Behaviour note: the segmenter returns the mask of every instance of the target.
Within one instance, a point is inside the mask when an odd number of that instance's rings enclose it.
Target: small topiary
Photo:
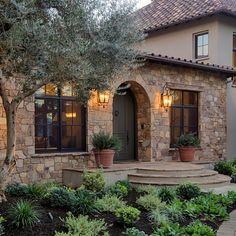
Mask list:
[[[163,187],[158,190],[158,196],[161,200],[163,202],[170,203],[176,198],[176,194],[174,189],[170,187],[165,186]]]
[[[190,199],[198,197],[201,193],[201,191],[199,187],[195,184],[189,183],[185,183],[178,185],[176,189],[176,195],[185,200],[190,200]]]
[[[19,228],[29,227],[31,227],[37,223],[39,222],[39,217],[40,215],[38,211],[35,206],[32,205],[32,203],[26,200],[20,200],[11,206],[9,210],[9,217],[14,225]]]
[[[140,230],[134,227],[130,228],[127,228],[123,233],[122,231],[122,235],[127,236],[148,236],[144,231],[140,231]]]
[[[125,225],[132,225],[137,221],[139,220],[140,213],[141,213],[137,208],[131,207],[123,207],[116,210],[115,215],[115,216],[119,219],[117,220]]]
[[[235,167],[232,163],[233,162],[227,161],[221,161],[217,163],[214,166],[214,170],[221,174],[222,174],[226,175],[231,176],[236,172],[236,168]]]
[[[99,192],[103,190],[105,186],[105,181],[104,176],[102,170],[98,170],[93,172],[84,171],[83,176],[83,184],[86,189],[95,192]]]
[[[141,196],[136,200],[137,204],[141,206],[144,209],[148,211],[156,209],[160,209],[164,207],[165,205],[165,203],[163,202],[161,202],[160,198],[159,198],[155,195],[149,194],[145,194],[147,195]]]

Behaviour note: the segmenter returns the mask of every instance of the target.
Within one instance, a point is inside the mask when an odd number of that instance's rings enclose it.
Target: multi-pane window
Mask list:
[[[72,86],[66,84],[62,89],[50,84],[43,87],[36,92],[35,99],[35,144],[36,152],[78,151],[84,151],[86,143],[86,109],[80,104],[76,100],[74,96]]]
[[[210,56],[209,55],[209,36],[208,32],[206,33],[204,33],[195,35],[195,57],[196,59],[200,59],[206,57]]]
[[[198,136],[198,92],[189,91],[175,90],[173,92],[174,96],[173,103],[171,109],[171,147],[174,147],[180,135],[186,133],[194,133]]]
[[[236,67],[236,34],[234,34],[233,37],[233,66]]]

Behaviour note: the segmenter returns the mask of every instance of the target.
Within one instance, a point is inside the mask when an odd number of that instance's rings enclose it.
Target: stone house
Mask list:
[[[147,39],[139,47],[147,52],[171,56],[178,58],[187,58],[185,59],[201,62],[236,67],[236,0],[153,0],[150,4],[144,7],[137,12],[137,23],[148,35]],[[236,116],[236,90],[233,85],[233,80],[229,80],[227,88],[227,158],[231,159],[236,157],[236,147],[235,143],[236,135],[236,128],[235,124]]]
[[[180,132],[197,132],[201,142],[201,148],[197,151],[196,160],[217,160],[225,157],[226,151],[226,78],[236,75],[236,71],[231,68],[211,65],[150,54],[145,56],[147,60],[144,66],[117,80],[112,84],[112,89],[109,93],[109,103],[101,104],[98,100],[98,93],[93,94],[86,109],[76,102],[73,93],[72,87],[68,85],[58,90],[54,85],[48,85],[42,88],[32,97],[27,98],[20,106],[17,116],[17,167],[11,181],[26,182],[52,179],[58,182],[62,182],[62,168],[81,168],[95,165],[91,152],[91,135],[101,130],[115,134],[121,138],[123,145],[123,151],[116,157],[116,161],[133,160],[149,162],[162,160],[170,156],[175,156],[176,151],[173,146]],[[4,149],[6,145],[6,124],[4,111],[0,102],[0,156],[4,157]],[[175,92],[172,108],[163,108],[161,100],[161,94],[165,86]],[[126,90],[123,95],[117,95],[116,90],[121,87]]]

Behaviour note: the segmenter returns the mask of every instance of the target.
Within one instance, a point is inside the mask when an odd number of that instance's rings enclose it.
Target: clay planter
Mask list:
[[[195,151],[195,147],[180,147],[179,150],[180,160],[183,162],[190,162],[194,160]]]
[[[114,150],[110,149],[105,149],[98,151],[94,151],[95,159],[97,166],[98,167],[107,168],[111,168],[113,164],[113,160],[115,152]]]

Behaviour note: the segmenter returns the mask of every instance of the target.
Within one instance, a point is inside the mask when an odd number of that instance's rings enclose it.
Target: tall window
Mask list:
[[[233,66],[236,67],[236,34],[234,34],[233,37]]]
[[[181,134],[188,133],[194,133],[198,136],[198,94],[199,93],[190,91],[174,90],[174,99],[173,104],[171,108],[171,148],[172,146],[173,148],[176,143],[178,138]]]
[[[35,101],[35,144],[36,152],[78,151],[84,151],[86,143],[86,109],[76,101],[73,91],[72,86],[67,85],[60,89],[53,85],[50,84],[43,87],[36,92]]]
[[[209,56],[209,36],[208,32],[204,33],[195,35],[195,58],[198,59],[204,58]]]

